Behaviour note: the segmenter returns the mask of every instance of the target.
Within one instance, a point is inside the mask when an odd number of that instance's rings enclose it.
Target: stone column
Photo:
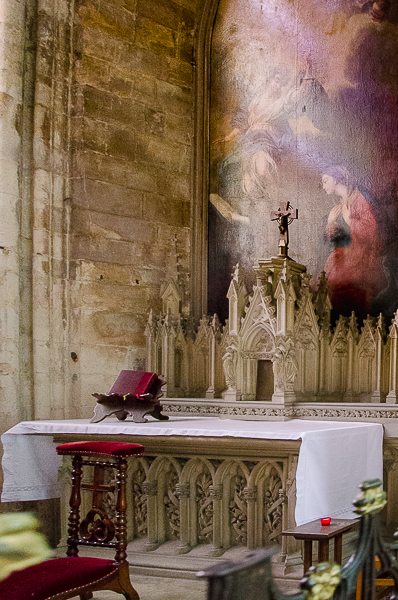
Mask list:
[[[354,340],[351,331],[349,331],[348,336],[348,356],[347,361],[348,365],[347,374],[347,383],[346,390],[344,396],[344,401],[351,401],[353,397],[353,379],[354,357]]]
[[[215,395],[215,372],[216,366],[215,362],[216,356],[216,338],[214,329],[210,327],[209,344],[209,386],[206,391],[206,399],[214,399]]]
[[[376,333],[376,341],[375,364],[375,388],[371,396],[371,402],[379,403],[381,399],[381,384],[382,370],[383,342],[381,332],[378,326]]]
[[[146,547],[147,551],[155,550],[159,545],[157,514],[158,486],[156,481],[147,481],[143,483],[143,490],[147,497],[147,502],[148,512],[147,516],[148,536]]]
[[[284,524],[288,522],[288,497],[285,489],[281,488],[279,491],[279,498],[282,499],[282,531],[286,529],[286,525]],[[286,560],[287,552],[287,536],[281,536],[281,560],[284,561]]]
[[[61,419],[76,414],[75,398],[79,395],[80,381],[74,387],[72,374],[79,378],[78,364],[73,363],[68,351],[72,325],[69,263],[68,218],[71,194],[71,130],[72,92],[74,61],[74,0],[37,0],[37,28],[39,33],[37,41],[35,83],[32,176],[31,190],[33,259],[32,265],[33,351],[35,418],[46,418]],[[74,330],[72,337],[78,347],[79,341]],[[80,348],[72,347],[78,356]]]
[[[21,420],[34,419],[33,384],[32,291],[32,203],[31,192],[32,180],[34,104],[35,32],[36,7],[34,1],[16,2],[12,0],[3,0],[0,18],[2,29],[2,57],[0,87],[0,118],[1,136],[0,159],[0,230],[1,236],[0,259],[0,320],[1,332],[0,363],[0,404],[3,416],[0,428],[1,433]]]
[[[247,356],[241,359],[243,374],[244,387],[242,387],[242,401],[255,401],[256,397],[257,376],[258,362],[257,358]]]
[[[223,491],[223,484],[216,484],[209,487],[213,498],[213,548],[210,553],[210,555],[216,557],[222,555],[223,551],[222,520]]]
[[[175,330],[171,320],[170,314],[167,314],[163,325],[162,340],[162,374],[166,378],[166,383],[163,387],[163,393],[166,398],[169,394],[173,395],[175,386],[174,377],[175,345]]]
[[[256,540],[256,528],[262,526],[258,523],[256,523],[256,512],[257,490],[257,486],[249,487],[244,489],[244,493],[247,504],[247,547],[249,550],[253,549],[257,547]]]
[[[326,331],[322,328],[319,344],[319,393],[323,395],[326,391],[326,379],[325,375],[326,355],[325,357],[326,351]]]
[[[178,548],[179,554],[185,554],[191,550],[190,529],[190,483],[181,483],[177,485],[177,491],[180,501],[180,544]]]

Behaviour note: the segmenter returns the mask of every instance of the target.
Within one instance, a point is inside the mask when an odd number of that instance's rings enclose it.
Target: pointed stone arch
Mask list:
[[[249,469],[243,461],[230,458],[232,459],[225,459],[216,472],[214,483],[214,521],[220,525],[214,533],[214,549],[212,553],[215,556],[219,556],[229,548],[234,545],[246,544],[247,540],[247,502],[245,490],[247,487],[250,475]]]
[[[214,525],[213,514],[213,497],[212,493],[215,476],[215,469],[212,463],[207,459],[202,457],[198,457],[189,460],[183,467],[180,478],[179,490],[181,506],[181,527],[179,552],[182,554],[189,552],[192,548],[202,543],[211,543],[213,540],[213,529]]]
[[[259,462],[253,469],[249,478],[247,491],[248,507],[248,547],[253,548],[271,544],[280,543],[280,537],[282,529],[287,523],[287,519],[284,508],[285,503],[284,496],[284,492],[286,484],[283,466],[283,462],[265,459]]]
[[[162,302],[163,308],[163,312],[168,313],[168,312],[174,315],[178,315],[180,312],[182,303],[181,298],[181,294],[174,280],[170,280],[166,285],[164,290],[161,295]]]
[[[158,456],[152,463],[148,471],[147,479],[143,485],[144,490],[147,496],[148,508],[148,537],[147,550],[153,550],[168,540],[179,536],[180,531],[180,509],[177,491],[177,487],[181,471],[181,466],[177,459],[171,456],[168,455],[164,456]]]
[[[263,320],[259,320],[246,325],[242,338],[242,349],[239,357],[241,377],[241,387],[242,399],[247,400],[255,400],[257,397],[257,391],[259,367],[259,361],[271,361],[275,351],[275,337],[271,324]],[[271,370],[272,379],[271,386],[273,392],[273,375]]]

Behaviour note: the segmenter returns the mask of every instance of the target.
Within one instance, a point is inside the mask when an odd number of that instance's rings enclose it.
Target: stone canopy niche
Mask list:
[[[244,282],[244,272],[238,264],[234,270],[228,292],[229,318],[223,327],[216,315],[203,317],[198,324],[190,316],[177,284],[169,282],[163,295],[163,315],[150,314],[146,329],[148,370],[163,374],[167,381],[164,405],[166,412],[177,412],[256,416],[260,418],[313,417],[350,418],[360,416],[367,418],[394,418],[397,393],[397,359],[398,313],[394,318],[387,333],[382,315],[377,318],[368,316],[360,327],[353,312],[350,317],[340,316],[335,323],[331,323],[331,303],[326,279],[323,273],[315,290],[310,288],[311,277],[304,266],[284,256],[261,260],[254,269],[256,281],[250,296]],[[171,398],[192,398],[192,402],[178,403]],[[351,407],[349,412],[341,407],[342,403]]]
[[[257,366],[257,371],[256,394],[256,400],[271,400],[274,388],[274,381],[272,365],[272,360],[263,360],[259,359]]]
[[[257,280],[253,290],[253,294],[249,297],[242,281],[243,275],[238,265],[235,271],[228,293],[229,305],[229,333],[226,340],[226,353],[222,356],[227,388],[223,395],[224,399],[251,401],[260,399],[258,385],[263,389],[269,389],[269,378],[273,378],[273,392],[270,400],[279,403],[292,403],[295,399],[295,380],[299,370],[299,363],[296,357],[297,336],[298,332],[297,325],[301,326],[305,318],[311,332],[312,325],[318,325],[312,302],[308,302],[309,282],[305,267],[287,258],[277,258],[261,261],[255,270]],[[303,386],[309,389],[313,388],[312,380],[314,376],[312,373]],[[311,333],[308,342],[308,346],[315,347],[316,341]],[[295,306],[299,296],[301,301],[298,315]],[[330,302],[326,302],[326,311],[330,314]],[[269,367],[269,360],[272,364],[272,374]],[[308,361],[312,358],[309,352]]]

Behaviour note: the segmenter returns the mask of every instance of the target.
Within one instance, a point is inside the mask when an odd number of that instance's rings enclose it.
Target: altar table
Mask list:
[[[56,456],[54,435],[59,443],[71,435],[83,440],[92,435],[105,437],[128,436],[130,441],[135,441],[146,446],[145,439],[158,441],[170,450],[173,445],[177,450],[179,442],[201,445],[200,453],[218,443],[222,454],[222,439],[233,439],[236,447],[242,449],[238,461],[250,455],[249,446],[255,444],[258,457],[262,445],[277,449],[277,440],[301,441],[297,462],[295,520],[297,526],[326,515],[341,518],[353,518],[352,503],[358,492],[358,487],[365,479],[382,478],[382,460],[383,430],[381,425],[370,423],[328,422],[293,420],[281,422],[243,421],[206,417],[171,417],[169,421],[150,421],[146,423],[135,423],[129,420],[121,421],[111,418],[99,423],[91,423],[87,420],[44,421],[22,422],[5,433],[1,438],[4,446],[3,464],[4,482],[2,501],[38,500],[60,496],[60,489],[57,479],[57,472],[61,464],[61,457]]]

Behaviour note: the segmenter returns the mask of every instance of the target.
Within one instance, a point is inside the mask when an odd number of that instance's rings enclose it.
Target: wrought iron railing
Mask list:
[[[271,559],[277,550],[273,548],[263,548],[253,552],[245,560],[238,563],[228,562],[213,566],[197,575],[208,578],[208,589],[207,600],[327,600],[331,597],[335,600],[350,600],[354,598],[362,600],[373,600],[384,597],[394,600],[398,597],[398,563],[395,557],[398,544],[386,544],[381,537],[378,514],[386,504],[386,496],[380,479],[366,481],[362,484],[360,493],[354,503],[355,511],[360,517],[360,529],[354,553],[344,566],[328,562],[320,563],[310,569],[301,582],[300,591],[288,595],[281,592],[276,585],[271,570]]]

